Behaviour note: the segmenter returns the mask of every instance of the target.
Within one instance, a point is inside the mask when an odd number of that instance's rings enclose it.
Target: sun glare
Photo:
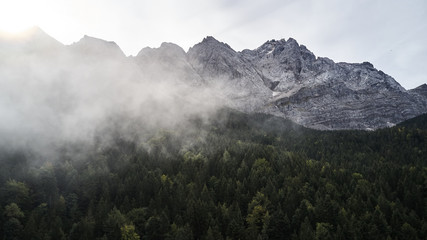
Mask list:
[[[28,29],[35,25],[36,24],[28,23],[19,23],[15,22],[11,24],[6,24],[2,23],[0,26],[0,30],[5,33],[10,34],[17,34],[23,32]]]
[[[14,34],[22,32],[34,26],[40,24],[36,21],[38,21],[37,16],[41,16],[44,14],[40,12],[40,8],[30,1],[20,1],[22,0],[8,1],[0,1],[0,31],[7,33]]]

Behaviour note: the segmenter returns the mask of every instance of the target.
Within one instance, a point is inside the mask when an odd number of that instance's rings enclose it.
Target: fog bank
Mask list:
[[[9,149],[29,148],[42,154],[50,152],[68,143],[84,142],[91,145],[97,136],[104,136],[106,143],[113,133],[129,139],[143,136],[147,131],[155,129],[182,129],[190,118],[197,117],[207,120],[224,102],[215,88],[207,88],[187,79],[174,79],[171,73],[174,64],[160,68],[140,68],[137,58],[126,57],[115,43],[86,36],[75,44],[65,46],[37,30],[25,39],[0,39],[0,146]]]

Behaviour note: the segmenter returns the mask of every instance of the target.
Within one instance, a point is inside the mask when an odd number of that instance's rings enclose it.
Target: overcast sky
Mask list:
[[[312,51],[317,56],[328,57],[337,62],[360,62],[369,61],[377,68],[392,76],[407,89],[413,88],[427,82],[427,0],[421,0],[258,0],[152,0],[32,0],[0,0],[0,30],[14,32],[36,25],[64,44],[70,44],[77,41],[85,35],[96,37],[116,42],[127,55],[135,55],[144,47],[158,47],[163,42],[174,42],[186,50],[209,35],[229,44],[234,50],[254,49],[268,40],[292,37]]]

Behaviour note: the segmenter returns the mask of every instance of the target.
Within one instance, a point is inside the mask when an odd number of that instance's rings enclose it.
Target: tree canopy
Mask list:
[[[222,109],[217,118],[206,121],[194,120],[193,131],[183,139],[181,131],[159,130],[142,141],[115,137],[113,143],[77,155],[74,147],[64,148],[53,161],[34,164],[30,153],[3,150],[0,154],[2,166],[0,178],[0,232],[2,239],[427,239],[426,185],[427,181],[427,114],[390,128],[373,131],[320,131],[307,129],[282,119],[262,114],[249,115]]]

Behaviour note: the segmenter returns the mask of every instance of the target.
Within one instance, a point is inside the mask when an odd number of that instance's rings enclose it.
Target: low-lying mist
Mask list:
[[[114,43],[110,43],[86,37],[79,42],[69,46],[55,45],[55,47],[33,48],[27,46],[19,51],[5,51],[5,47],[1,48],[0,71],[0,147],[11,150],[27,149],[46,158],[52,158],[58,149],[68,144],[79,143],[89,146],[95,144],[108,144],[113,136],[131,140],[140,140],[159,129],[177,130],[181,131],[185,129],[191,132],[189,120],[196,117],[205,121],[223,104],[214,88],[201,87],[181,79],[172,79],[166,69],[141,69],[133,57],[125,57]]]

